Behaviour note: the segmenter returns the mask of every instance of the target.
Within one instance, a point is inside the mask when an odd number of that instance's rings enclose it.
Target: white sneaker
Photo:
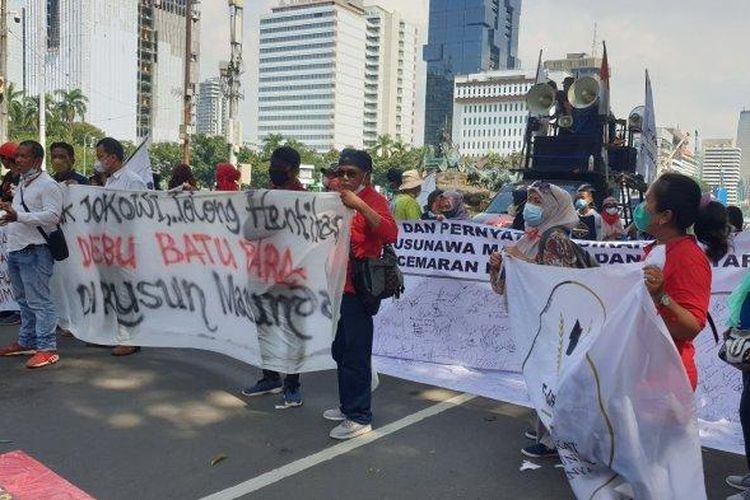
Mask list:
[[[750,490],[746,490],[742,492],[728,497],[727,496],[727,500],[749,500],[750,498]]]
[[[378,373],[373,366],[371,374],[371,392],[373,392],[378,388],[379,384],[379,378]]]
[[[340,408],[335,408],[324,411],[323,418],[332,421],[342,421],[347,420],[345,416],[340,410]]]
[[[731,475],[726,478],[726,483],[730,486],[736,489],[744,491],[750,489],[750,474],[742,476],[738,475]]]
[[[329,435],[331,438],[339,440],[346,440],[354,438],[372,431],[372,426],[369,424],[360,424],[347,419],[345,420],[331,431]]]

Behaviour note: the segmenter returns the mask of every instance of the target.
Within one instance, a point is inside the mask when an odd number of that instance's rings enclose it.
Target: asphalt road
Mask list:
[[[542,468],[520,472],[523,459],[518,450],[528,443],[522,435],[532,417],[526,408],[476,397],[455,407],[435,406],[458,395],[454,392],[383,376],[374,397],[375,428],[389,430],[396,421],[405,427],[349,451],[327,436],[334,424],[321,418],[321,412],[337,404],[335,375],[332,371],[303,375],[304,407],[276,411],[277,396],[243,399],[238,390],[259,376],[258,370],[222,356],[194,350],[148,349],[128,358],[113,358],[106,349],[90,348],[75,340],[65,339],[60,342],[61,361],[57,365],[34,371],[24,368],[22,359],[0,359],[0,440],[12,440],[11,444],[0,444],[0,453],[20,448],[92,496],[102,499],[199,499],[256,478],[250,486],[266,485],[241,498],[270,500],[295,498],[308,499],[549,499],[572,498],[572,492],[555,460],[535,460]],[[704,449],[704,462],[709,498],[723,498],[735,492],[723,484],[725,475],[744,471],[744,457]],[[14,340],[14,329],[0,329],[0,344]],[[436,414],[417,421],[424,409]],[[213,466],[210,462],[220,454],[227,457]]]

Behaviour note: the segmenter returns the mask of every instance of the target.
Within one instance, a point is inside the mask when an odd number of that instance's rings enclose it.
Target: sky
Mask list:
[[[612,75],[612,104],[616,115],[623,117],[644,100],[644,71],[648,69],[652,80],[657,126],[679,126],[685,130],[698,129],[703,138],[735,137],[739,111],[750,106],[750,0],[523,0],[519,41],[519,55],[525,68],[535,67],[539,49],[544,49],[544,58],[559,58],[570,52],[591,52],[596,22],[599,56],[602,40],[606,40]],[[201,78],[218,75],[218,62],[228,57],[228,9],[224,0],[202,0]],[[241,106],[246,138],[253,133],[255,90],[257,83],[258,18],[276,4],[278,0],[251,0],[246,3],[245,42],[244,51],[247,70],[243,78],[244,101]],[[399,10],[406,19],[423,28],[425,38],[428,19],[428,0],[379,0],[379,4],[390,10]],[[424,107],[424,76],[418,87],[418,116],[422,116]]]

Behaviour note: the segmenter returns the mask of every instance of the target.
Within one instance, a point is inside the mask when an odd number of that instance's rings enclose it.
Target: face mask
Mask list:
[[[647,232],[652,223],[652,215],[645,209],[647,203],[643,202],[638,205],[634,211],[633,216],[636,227],[639,231],[643,232]]]
[[[588,204],[585,200],[581,199],[577,199],[579,200],[576,200],[575,205],[578,210],[582,210],[588,206]]]
[[[287,184],[290,180],[290,176],[287,171],[283,171],[274,170],[269,172],[269,176],[273,185],[276,186],[283,186]]]
[[[618,214],[618,209],[615,207],[610,207],[605,210],[607,214],[611,215],[615,215]]]
[[[94,168],[95,172],[103,173],[107,170],[106,169],[103,164],[100,160],[96,160],[94,164]]]
[[[523,212],[524,218],[525,223],[530,227],[538,227],[542,223],[543,219],[543,214],[544,212],[542,207],[527,202]]]

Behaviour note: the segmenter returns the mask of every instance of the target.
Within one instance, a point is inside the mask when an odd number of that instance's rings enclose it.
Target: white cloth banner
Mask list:
[[[286,373],[293,373],[332,368],[330,348],[335,334],[348,259],[351,212],[342,205],[338,195],[282,191],[256,191],[248,193],[175,193],[115,191],[83,186],[69,186],[67,190],[63,225],[71,256],[55,267],[55,279],[65,284],[67,291],[57,303],[60,319],[79,339],[99,344],[197,348],[219,352],[257,366]]]
[[[537,266],[509,258],[506,262],[507,293],[512,327],[528,392],[539,417],[550,432],[572,487],[578,498],[620,499],[617,489],[627,482],[634,498],[660,500],[688,498],[697,499],[706,498],[701,453],[691,387],[676,348],[643,284],[642,263],[583,270]]]
[[[521,371],[521,361],[502,298],[492,291],[488,281],[487,262],[492,251],[512,243],[522,235],[518,232],[458,221],[402,222],[396,249],[402,270],[405,274],[406,290],[399,300],[385,300],[377,317],[373,352],[382,358],[379,366],[390,366],[383,372],[505,400],[520,401],[526,396],[519,392],[516,380]],[[717,356],[717,347],[710,331],[706,330],[695,339],[699,384],[695,398],[704,445],[735,452],[741,451],[742,441],[737,410],[742,386],[740,372],[721,362]],[[734,239],[732,252],[714,267],[711,313],[720,329],[727,317],[726,298],[750,267],[750,235],[743,233]],[[637,263],[642,257],[642,242],[593,243],[581,242],[602,266]],[[627,289],[617,288],[624,294]]]
[[[7,237],[5,227],[0,227],[0,311],[18,311],[18,306],[15,300],[9,274],[7,260]]]

